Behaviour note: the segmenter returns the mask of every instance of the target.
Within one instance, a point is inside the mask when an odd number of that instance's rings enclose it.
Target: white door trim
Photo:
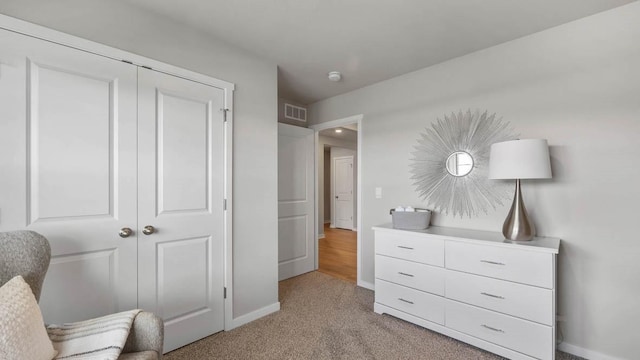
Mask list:
[[[233,279],[232,272],[233,268],[232,259],[232,187],[233,111],[233,93],[236,86],[232,83],[221,80],[132,53],[88,40],[31,23],[8,16],[0,14],[0,28],[73,48],[120,61],[125,60],[135,65],[143,65],[160,72],[223,89],[225,94],[226,122],[224,138],[225,146],[224,162],[226,171],[224,185],[224,198],[226,199],[227,209],[224,213],[224,242],[225,266],[224,283],[226,288],[225,309],[225,319],[224,330],[230,330],[234,328],[233,319]]]
[[[120,61],[125,60],[137,65],[142,65],[150,67],[155,70],[212,86],[229,90],[235,90],[235,84],[221,80],[175,66],[122,50],[41,26],[8,16],[0,14],[0,28],[45,40],[92,53]]]
[[[226,95],[225,99],[226,105],[225,132],[224,136],[225,148],[224,154],[225,170],[224,193],[226,210],[224,212],[224,242],[225,264],[224,276],[225,296],[225,315],[224,330],[228,331],[236,327],[233,315],[233,266],[232,262],[233,256],[233,223],[232,219],[233,211],[233,201],[232,197],[233,191],[232,171],[233,167],[233,101],[234,90],[225,90]]]
[[[362,279],[362,256],[361,252],[362,248],[362,188],[361,184],[362,154],[362,132],[363,114],[359,114],[310,126],[315,132],[315,147],[317,152],[319,141],[319,131],[356,123],[358,127],[357,136],[357,225],[357,284],[358,286],[373,290],[374,286],[372,283],[366,282]],[[319,191],[317,178],[316,180],[316,189],[315,193],[316,201],[316,213],[318,213],[319,200],[318,197]],[[316,248],[316,270],[318,267],[318,240],[316,236],[315,244]],[[317,177],[319,165],[318,156],[315,157],[316,166],[316,175]],[[317,224],[316,231],[317,233]]]

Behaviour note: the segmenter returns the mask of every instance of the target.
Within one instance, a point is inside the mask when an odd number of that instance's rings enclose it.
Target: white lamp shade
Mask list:
[[[496,143],[491,145],[490,156],[489,179],[540,179],[552,177],[550,164],[550,160],[547,140],[543,139],[523,139]]]

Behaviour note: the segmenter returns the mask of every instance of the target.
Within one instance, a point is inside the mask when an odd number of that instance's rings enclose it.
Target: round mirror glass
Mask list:
[[[474,163],[472,156],[468,153],[463,151],[458,151],[449,155],[446,161],[446,168],[449,173],[450,174],[457,177],[466,176],[472,171]]]

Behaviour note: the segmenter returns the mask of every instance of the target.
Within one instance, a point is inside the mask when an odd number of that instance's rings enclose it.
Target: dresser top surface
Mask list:
[[[393,228],[392,224],[388,223],[372,227],[372,230],[390,232],[404,232],[427,237],[434,236],[459,241],[477,243],[483,243],[495,246],[525,249],[527,250],[545,252],[557,254],[559,251],[560,239],[549,237],[536,237],[530,241],[516,241],[506,240],[502,233],[486,231],[456,228],[447,227],[433,226],[423,230],[409,230]]]

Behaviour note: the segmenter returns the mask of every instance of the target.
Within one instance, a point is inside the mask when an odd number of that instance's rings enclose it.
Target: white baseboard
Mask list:
[[[563,352],[578,356],[590,360],[624,360],[624,359],[601,353],[588,349],[564,342],[561,342],[557,347],[557,349]]]
[[[228,330],[230,330],[248,323],[280,310],[280,301],[249,313],[238,317],[233,319],[232,327]]]
[[[324,233],[320,233],[319,235],[318,233],[318,239],[322,239],[325,238],[325,234]]]
[[[355,232],[357,232],[357,228],[352,228],[351,230]]]
[[[375,291],[375,287],[373,283],[367,282],[362,280],[358,280],[357,282],[357,286],[365,288],[370,290]]]

